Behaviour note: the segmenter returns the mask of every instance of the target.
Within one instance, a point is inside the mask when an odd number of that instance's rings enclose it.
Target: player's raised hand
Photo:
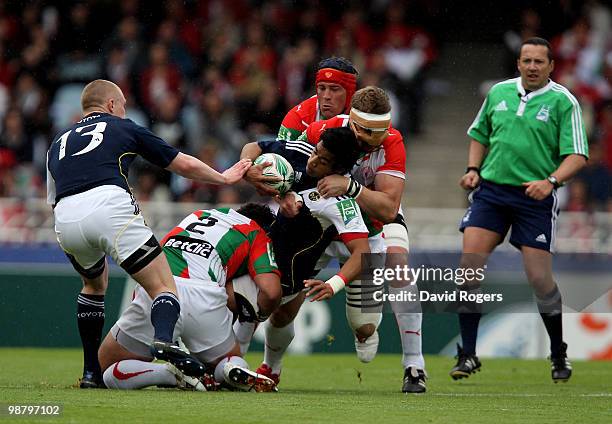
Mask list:
[[[480,183],[480,175],[475,170],[471,170],[464,175],[463,175],[459,182],[461,187],[466,190],[472,190],[476,188]]]
[[[252,161],[249,159],[242,159],[222,173],[225,184],[234,184],[242,179],[243,175],[248,171],[252,164]]]
[[[548,197],[551,193],[554,187],[548,180],[539,180],[523,183],[522,186],[526,187],[525,194],[531,198],[538,200],[542,200]]]
[[[340,196],[346,194],[349,182],[349,178],[339,175],[329,175],[318,181],[317,188],[322,197],[327,198],[331,197]]]
[[[293,218],[299,213],[299,209],[303,206],[303,200],[297,193],[293,192],[287,192],[283,197],[275,196],[274,199],[280,206],[279,211],[285,216],[289,218]]]
[[[306,295],[308,297],[313,296],[310,300],[311,302],[325,300],[333,297],[334,293],[333,288],[328,284],[320,280],[312,279],[308,279],[303,281],[306,288],[310,288]]]
[[[274,176],[263,176],[263,169],[273,164],[270,162],[262,162],[264,163],[257,164],[250,167],[244,175],[244,179],[252,185],[257,191],[261,195],[276,196],[280,194],[279,191],[265,184],[267,182],[276,182],[281,181],[281,178]]]

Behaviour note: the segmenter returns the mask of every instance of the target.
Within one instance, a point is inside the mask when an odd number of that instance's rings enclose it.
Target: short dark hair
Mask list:
[[[327,128],[321,135],[320,142],[323,143],[323,147],[329,151],[334,157],[334,170],[339,173],[345,173],[351,170],[356,161],[358,160],[361,154],[357,140],[353,131],[347,127],[339,127],[335,128]]]
[[[538,37],[533,37],[523,41],[519,50],[519,60],[522,50],[523,46],[528,45],[538,45],[547,47],[547,55],[550,63],[551,62],[553,61],[552,49],[550,44],[546,39]]]
[[[271,210],[269,206],[261,204],[251,202],[245,204],[235,211],[242,215],[253,220],[254,221],[267,232],[275,219],[275,216]]]
[[[353,64],[347,59],[343,57],[330,57],[324,59],[320,61],[317,67],[317,71],[321,69],[328,68],[336,69],[343,72],[357,75],[358,73]]]

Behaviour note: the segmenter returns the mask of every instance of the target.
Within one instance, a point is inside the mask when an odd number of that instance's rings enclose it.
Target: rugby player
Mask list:
[[[84,87],[81,97],[83,118],[55,136],[47,154],[47,201],[54,207],[55,229],[58,242],[83,280],[83,288],[77,299],[77,320],[84,353],[84,368],[80,388],[103,388],[101,371],[97,359],[104,321],[104,296],[108,283],[108,269],[105,255],[109,255],[145,289],[152,302],[151,318],[155,329],[154,346],[155,354],[162,359],[174,358],[175,365],[180,367],[199,366],[185,356],[171,344],[173,331],[180,312],[180,303],[168,264],[154,235],[146,225],[128,183],[128,169],[137,154],[159,166],[188,178],[214,184],[232,184],[240,180],[251,163],[247,161],[241,161],[221,174],[194,157],[181,153],[148,130],[125,118],[126,99],[118,86],[107,80],[95,80]]]
[[[174,342],[180,337],[193,357],[214,371],[215,380],[219,383],[224,382],[240,389],[273,390],[274,382],[249,370],[241,355],[232,329],[232,313],[228,306],[238,314],[240,320],[263,321],[277,307],[281,297],[279,273],[270,241],[264,229],[271,225],[275,217],[267,206],[248,204],[235,211],[228,208],[195,211],[184,219],[162,239],[163,252],[169,262],[182,303],[181,313],[174,332]],[[153,359],[148,347],[154,335],[150,311],[151,300],[142,287],[137,287],[134,299],[107,335],[100,348],[99,357],[106,387],[120,389],[135,389],[154,385],[173,386],[189,389],[202,390],[204,372],[191,378],[172,365],[149,362]]]

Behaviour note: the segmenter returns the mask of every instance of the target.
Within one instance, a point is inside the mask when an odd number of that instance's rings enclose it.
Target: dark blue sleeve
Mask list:
[[[285,143],[280,140],[263,140],[258,142],[258,146],[262,149],[263,153],[275,153],[283,156],[286,151]]]
[[[178,155],[179,150],[165,142],[164,140],[154,134],[148,129],[138,125],[128,119],[131,130],[135,136],[138,148],[138,154],[148,161],[162,168],[166,168],[174,159]]]
[[[263,153],[273,153],[281,155],[291,163],[294,168],[304,166],[310,155],[309,151],[301,146],[295,147],[282,140],[264,140],[258,142],[259,147],[262,149]],[[296,142],[291,142],[295,144]]]

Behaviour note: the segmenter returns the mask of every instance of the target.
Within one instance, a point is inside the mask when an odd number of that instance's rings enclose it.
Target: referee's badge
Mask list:
[[[540,109],[536,116],[536,119],[541,120],[539,121],[547,122],[549,118],[550,108],[551,107],[547,105],[543,105]]]

